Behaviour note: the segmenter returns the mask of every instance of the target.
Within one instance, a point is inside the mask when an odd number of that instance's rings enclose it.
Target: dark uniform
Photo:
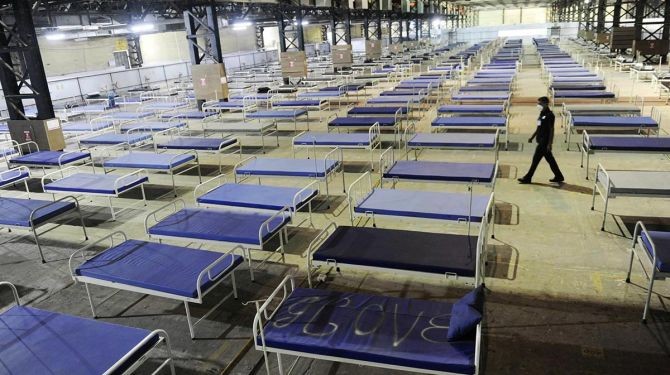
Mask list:
[[[548,163],[555,177],[559,180],[563,180],[563,176],[555,159],[549,147],[554,129],[555,117],[553,112],[549,108],[545,108],[539,115],[536,136],[537,146],[528,173],[522,178],[525,180],[531,180],[540,161],[544,157]]]

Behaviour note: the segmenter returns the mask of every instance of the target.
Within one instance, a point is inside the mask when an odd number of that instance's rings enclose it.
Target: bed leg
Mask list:
[[[141,188],[141,189],[143,204],[145,206],[147,206],[146,197],[144,186],[142,183]]]
[[[109,205],[111,213],[112,221],[116,221],[116,215],[114,210],[111,196],[108,196]]]
[[[97,320],[97,314],[95,308],[90,292],[88,283],[84,283],[85,288],[87,296],[91,310],[93,318],[96,318]]]
[[[629,265],[627,273],[626,280],[625,278],[626,283],[630,283],[630,277],[632,269],[632,265],[634,260],[635,243],[633,243],[633,247],[631,249],[631,254],[629,262]],[[634,237],[634,241],[636,240]]]
[[[186,314],[187,324],[188,322],[189,331],[191,339],[194,339],[195,337],[194,333],[194,329],[192,325],[190,311],[189,306],[187,301],[184,301],[185,310]]]
[[[605,229],[605,223],[606,221],[609,197],[608,196],[605,200],[605,203],[603,213],[603,218],[601,227],[601,231],[604,231]]]
[[[170,172],[172,183],[174,195],[174,197],[176,197],[178,196],[176,188],[174,173],[174,171],[170,171]]]
[[[278,368],[278,373],[281,375],[285,374],[284,373],[282,361],[280,352],[275,355],[277,356]]]
[[[238,294],[236,284],[236,280],[234,270],[231,273],[231,282],[233,291],[233,295],[235,299],[238,299]]]
[[[646,324],[647,315],[648,315],[651,296],[655,279],[656,269],[656,265],[653,265],[654,268],[650,276],[650,280],[649,284],[645,303],[645,306],[641,323]]]
[[[35,228],[33,228],[32,232],[40,255],[41,261],[43,264],[46,263],[41,245],[39,241],[39,237]]]
[[[247,258],[250,275],[250,280],[253,282],[255,282],[255,278],[252,264],[251,253],[249,249],[245,247],[244,251]]]

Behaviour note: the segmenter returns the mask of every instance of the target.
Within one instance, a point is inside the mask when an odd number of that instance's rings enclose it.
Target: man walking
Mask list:
[[[537,123],[537,127],[535,131],[529,139],[529,144],[536,138],[537,145],[530,168],[524,177],[518,179],[519,183],[524,184],[530,184],[533,176],[538,165],[542,158],[545,158],[554,174],[554,178],[548,181],[559,183],[564,182],[564,177],[560,170],[558,165],[552,153],[552,146],[554,138],[554,128],[555,118],[554,114],[549,107],[549,99],[546,97],[540,97],[538,100],[538,107],[540,111]]]

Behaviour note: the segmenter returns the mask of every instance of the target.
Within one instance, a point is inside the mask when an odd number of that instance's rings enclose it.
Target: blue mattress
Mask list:
[[[55,181],[45,185],[45,192],[69,192],[86,193],[110,195],[115,195],[115,181],[121,176],[110,174],[77,173]],[[129,190],[148,181],[147,176],[141,176],[133,175],[120,180],[117,186],[119,193]]]
[[[503,92],[507,94],[509,93],[509,85],[486,84],[484,85],[480,85],[464,86],[459,89],[460,92],[470,92],[468,93],[477,92]]]
[[[374,98],[368,99],[367,104],[381,104],[388,103],[392,104],[415,103],[419,103],[426,99],[425,95],[404,95],[400,96],[382,96]]]
[[[584,83],[575,82],[571,83],[554,83],[549,87],[558,90],[601,90],[601,91],[606,89],[605,85],[601,83]]]
[[[197,198],[197,202],[201,204],[241,207],[270,210],[279,210],[285,207],[293,207],[293,198],[302,188],[272,186],[245,184],[238,184],[226,183]],[[318,194],[318,190],[313,189],[309,189],[301,193],[296,203],[299,207],[304,203],[310,200]]]
[[[312,98],[333,97],[341,97],[346,95],[346,92],[338,91],[329,91],[325,90],[327,91],[306,92],[298,93],[297,96],[299,98]]]
[[[214,116],[217,114],[212,112],[192,111],[187,112],[171,113],[164,113],[160,115],[160,118],[165,119],[175,118],[182,119],[204,119],[208,117]]]
[[[333,233],[318,249],[313,255],[313,259],[319,261],[335,260],[339,264],[348,264],[440,274],[451,273],[464,277],[474,277],[476,270],[476,253],[477,237],[464,235],[421,232],[389,229],[340,226]]]
[[[57,202],[42,200],[14,198],[4,198],[0,197],[0,210],[3,214],[0,217],[0,225],[24,227],[30,227],[30,216],[32,211],[37,211],[33,217],[33,224],[38,225],[47,221],[52,218],[71,210],[76,207],[75,202]]]
[[[327,126],[338,127],[343,127],[352,126],[356,127],[365,126],[371,126],[378,122],[380,127],[394,127],[397,123],[395,118],[386,116],[387,117],[337,117],[329,122]]]
[[[245,116],[248,118],[255,118],[260,119],[264,118],[279,119],[294,119],[308,113],[306,109],[297,109],[295,110],[280,110],[260,111],[249,113]]]
[[[30,174],[23,168],[18,169],[12,169],[0,172],[0,188],[14,183],[30,177]]]
[[[267,239],[291,221],[288,213],[276,217],[270,223],[270,233],[262,224],[267,220],[271,218],[274,213],[256,212],[243,212],[230,210],[208,209],[182,209],[164,219],[147,230],[151,235],[225,242],[237,244],[260,245],[259,238],[259,231],[263,226],[263,240]]]
[[[641,236],[645,248],[651,256],[651,245],[649,238],[650,236],[653,243],[654,243],[657,257],[655,266],[662,272],[670,272],[670,232],[664,231],[649,231],[649,236],[648,236],[643,232]]]
[[[154,116],[155,113],[151,111],[144,111],[142,112],[114,112],[106,116],[109,117],[113,120],[128,120],[145,118]]]
[[[436,127],[505,127],[506,121],[506,117],[486,116],[464,116],[462,117],[438,117],[432,121],[431,126]]]
[[[75,270],[76,275],[138,287],[190,298],[198,298],[197,281],[198,275],[220,257],[222,253],[136,240],[128,240],[105,251],[88,260]],[[243,260],[242,256],[230,254],[211,269],[212,277],[232,272]],[[204,276],[201,282],[201,290],[204,294],[215,282]]]
[[[331,86],[320,88],[319,91],[338,91],[342,90],[346,92],[354,92],[359,91],[365,88],[365,85],[361,84],[347,84],[349,85],[337,86]]]
[[[268,100],[272,98],[273,94],[263,94],[257,93],[259,94],[241,94],[231,95],[229,99],[234,100],[241,100],[245,99],[256,100]]]
[[[163,154],[147,152],[132,152],[126,155],[105,161],[102,166],[105,168],[120,168],[139,169],[143,168],[148,169],[167,170],[178,167],[195,159],[194,154],[186,154],[176,155],[167,153]]]
[[[419,133],[413,136],[408,142],[409,147],[419,148],[423,147],[468,148],[493,148],[496,144],[496,134],[464,133],[453,133]]]
[[[382,97],[405,97],[412,96],[416,94],[418,95],[420,90],[418,89],[414,89],[402,90],[395,89],[391,91],[383,91],[378,94]],[[423,95],[425,94],[420,94]]]
[[[466,114],[471,113],[492,113],[499,114],[504,112],[504,105],[481,105],[474,104],[470,105],[443,105],[438,108],[438,113],[462,113]]]
[[[432,181],[447,182],[470,182],[491,183],[495,177],[494,175],[495,167],[495,163],[464,163],[424,161],[398,160],[383,175],[384,178],[399,179],[406,179]]]
[[[152,133],[142,133],[132,132],[134,133],[126,134],[108,133],[86,138],[80,139],[79,142],[80,144],[89,145],[113,145],[120,144],[125,142],[132,145],[146,141],[152,138]]]
[[[211,151],[215,151],[233,144],[237,143],[237,138],[207,138],[185,137],[171,139],[170,141],[156,144],[156,147],[162,149],[185,150]]]
[[[349,146],[370,146],[370,138],[368,133],[334,133],[312,132],[306,132],[293,139],[293,145],[306,145],[329,146],[340,146],[344,147]]]
[[[481,100],[479,101],[490,100],[503,101],[509,99],[509,95],[507,92],[503,93],[485,93],[487,92],[479,93],[473,93],[468,92],[464,93],[459,93],[452,95],[451,99],[454,101],[475,100]]]
[[[372,212],[379,215],[385,215],[456,221],[459,220],[467,220],[470,212],[469,206],[470,198],[469,194],[461,193],[422,191],[398,189],[374,189],[372,193],[354,207],[355,212],[361,213]],[[471,217],[472,222],[481,222],[489,199],[488,195],[473,195]]]
[[[347,112],[348,115],[393,115],[400,110],[400,114],[406,115],[409,109],[405,106],[399,106],[395,107],[391,106],[383,106],[381,107],[354,107]]]
[[[155,103],[147,104],[144,109],[157,110],[166,110],[180,108],[184,107],[188,105],[188,103],[176,102],[172,103]]]
[[[339,161],[335,160],[304,159],[282,158],[257,158],[239,167],[235,172],[239,175],[272,176],[316,177],[324,177],[339,166]]]
[[[656,152],[666,152],[670,153],[670,137],[637,137],[639,136],[627,137],[597,136],[592,136],[588,137],[590,142],[588,146],[589,150],[600,150],[605,151],[609,150],[614,151],[618,150],[623,151]]]
[[[278,309],[273,317],[264,327],[265,344],[272,348],[400,366],[462,374],[474,374],[475,339],[447,342],[447,329],[453,305],[442,302],[403,299],[385,296],[338,292],[329,290],[296,288]]]
[[[237,101],[230,101],[226,102],[222,101],[214,103],[207,104],[207,108],[222,109],[239,109],[244,107],[249,104],[241,100]]]
[[[181,121],[177,121],[163,122],[157,121],[159,122],[150,122],[130,123],[122,125],[119,129],[123,132],[128,132],[132,130],[138,131],[149,132],[157,132],[162,131],[173,128],[179,128],[187,126],[186,122]]]
[[[574,116],[572,119],[572,126],[579,127],[596,127],[600,126],[605,127],[617,127],[628,128],[632,127],[637,128],[658,128],[658,123],[650,117],[644,116],[633,116],[629,117],[625,116]]]
[[[150,331],[57,313],[24,306],[15,306],[0,315],[0,355],[3,373],[10,374],[59,374],[78,375],[103,374],[144,339],[150,335]],[[157,343],[159,338],[156,334],[143,347],[139,348],[137,355],[132,356],[111,374],[121,374]]]
[[[293,107],[320,106],[325,102],[321,100],[293,100],[291,101],[279,101],[273,102],[272,106]]]
[[[594,90],[554,90],[554,98],[596,98],[600,99],[615,98],[615,94],[611,92],[606,91]]]
[[[88,121],[78,121],[63,123],[62,128],[63,132],[80,132],[97,131],[105,129],[113,126],[113,121],[93,121],[89,123]]]
[[[85,159],[90,158],[90,153],[86,152],[75,152],[67,153],[63,151],[39,151],[16,157],[9,160],[10,164],[26,165],[31,166],[59,166],[59,157],[66,154],[61,160],[61,165],[65,165]]]

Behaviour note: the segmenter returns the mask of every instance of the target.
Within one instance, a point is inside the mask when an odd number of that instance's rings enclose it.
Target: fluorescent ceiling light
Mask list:
[[[238,22],[233,24],[232,27],[233,30],[245,30],[252,25],[252,23],[247,21],[242,21],[244,22]]]
[[[135,24],[130,26],[130,30],[134,33],[138,33],[147,32],[153,31],[155,29],[155,25],[151,23],[138,23],[140,24]]]
[[[62,40],[66,39],[66,34],[62,33],[48,33],[50,34],[46,34],[46,39],[49,40]]]
[[[305,20],[304,19],[301,23],[303,27],[304,26],[309,25],[309,21]],[[296,25],[298,24],[297,21],[293,21],[295,22],[292,24]]]

